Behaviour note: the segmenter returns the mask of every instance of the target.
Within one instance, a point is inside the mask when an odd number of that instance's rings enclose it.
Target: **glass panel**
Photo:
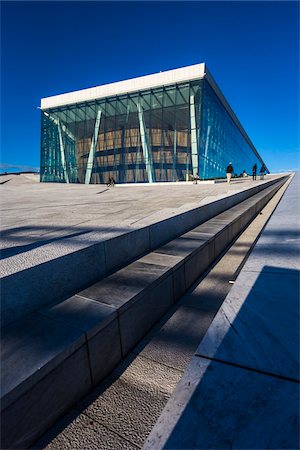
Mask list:
[[[203,97],[201,109],[201,127],[200,134],[201,138],[200,145],[200,167],[199,174],[202,179],[215,178],[224,178],[226,175],[226,168],[231,161],[233,165],[235,174],[239,176],[245,171],[249,174],[252,173],[252,167],[255,162],[258,166],[263,163],[255,154],[227,111],[210,86],[205,80]]]

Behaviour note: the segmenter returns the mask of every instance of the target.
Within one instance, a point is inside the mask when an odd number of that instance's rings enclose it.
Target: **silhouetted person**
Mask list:
[[[265,173],[266,169],[265,165],[263,163],[260,170],[260,179],[263,180],[264,178]]]
[[[248,176],[244,168],[242,175],[243,177],[247,177]]]
[[[230,183],[232,175],[233,171],[234,173],[233,167],[231,162],[230,162],[226,169],[227,181],[227,183]]]
[[[257,174],[257,166],[256,162],[253,166],[252,170],[252,174],[253,180],[256,180]]]

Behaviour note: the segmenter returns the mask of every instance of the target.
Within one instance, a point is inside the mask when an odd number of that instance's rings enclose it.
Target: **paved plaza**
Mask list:
[[[236,179],[229,185],[225,182],[213,183],[209,182],[156,185],[119,185],[109,188],[105,185],[95,185],[39,183],[38,175],[22,175],[9,175],[1,177],[1,207],[2,211],[1,230],[2,235],[1,266],[3,301],[1,323],[7,324],[55,300],[70,295],[132,261],[196,226],[274,182],[281,177],[268,175],[265,180]]]
[[[38,175],[9,175],[1,177],[1,206],[2,258],[8,261],[4,268],[4,275],[9,275],[14,272],[79,249],[98,240],[108,239],[113,235],[127,232],[184,212],[208,203],[215,200],[239,192],[266,181],[253,182],[251,178],[233,180],[229,186],[226,182],[212,184],[200,183],[196,185],[192,183],[173,185],[135,185],[129,186],[117,185],[113,188],[109,188],[105,185],[93,185],[46,183],[38,183]],[[268,175],[265,179],[269,180],[275,176]]]

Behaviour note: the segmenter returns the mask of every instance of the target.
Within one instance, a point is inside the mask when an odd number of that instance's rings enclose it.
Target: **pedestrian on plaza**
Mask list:
[[[257,166],[256,162],[253,166],[252,170],[252,174],[253,180],[256,180],[257,174]]]
[[[262,164],[260,171],[260,179],[263,180],[264,178],[265,173],[266,169],[264,164]]]
[[[234,171],[233,167],[231,162],[230,162],[226,169],[227,181],[227,183],[231,184],[230,183],[231,180],[232,174]]]
[[[198,180],[200,180],[200,178],[198,174],[198,171],[194,177],[194,184],[197,184]]]

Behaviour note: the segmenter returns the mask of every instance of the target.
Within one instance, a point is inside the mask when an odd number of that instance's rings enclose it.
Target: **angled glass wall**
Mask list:
[[[209,84],[206,79],[203,85],[202,106],[200,140],[200,161],[199,174],[202,179],[218,178],[222,178],[226,176],[226,168],[231,161],[236,175],[241,175],[244,170],[249,174],[252,174],[252,168],[255,162],[259,171],[263,162],[254,152],[229,114]]]
[[[168,181],[186,180],[192,173],[198,172],[199,156],[199,140],[202,88],[202,80],[199,81],[108,98],[81,104],[60,107],[42,111],[41,166],[41,181],[84,183],[106,183],[111,175],[118,183]]]
[[[255,162],[259,168],[263,162],[246,139],[206,79],[196,81],[101,99],[73,105],[63,106],[42,111],[41,140],[41,181],[52,182],[83,183],[106,183],[111,176],[118,183],[174,181],[185,181],[198,172],[200,179],[225,178],[227,165],[232,162],[236,174],[240,175],[244,170],[250,175]]]

